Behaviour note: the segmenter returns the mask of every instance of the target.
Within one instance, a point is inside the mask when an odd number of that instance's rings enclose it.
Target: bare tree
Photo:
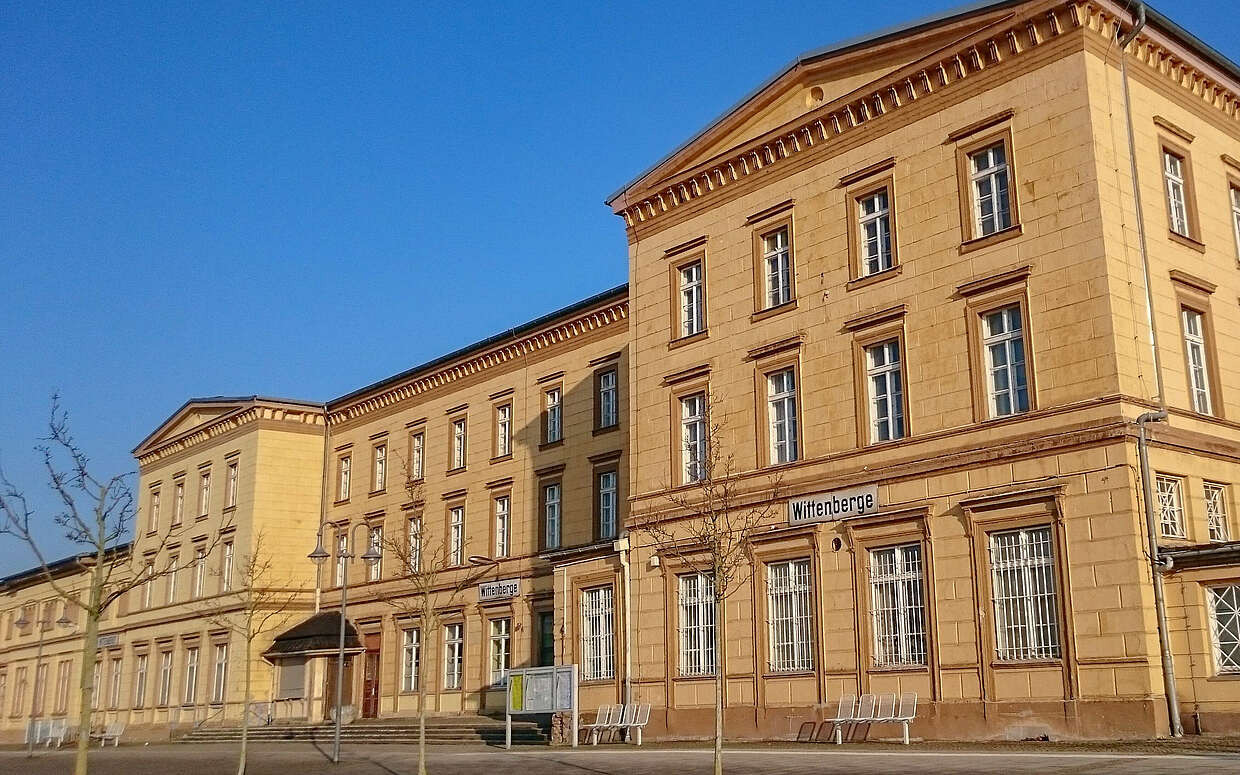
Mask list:
[[[101,479],[91,472],[89,459],[69,431],[67,412],[62,409],[58,395],[53,395],[47,434],[35,448],[60,507],[49,520],[77,550],[75,559],[86,580],[85,595],[56,576],[36,534],[48,520],[37,516],[23,492],[0,469],[0,534],[9,534],[28,546],[36,558],[37,569],[68,610],[81,610],[86,620],[80,655],[79,718],[74,775],[86,775],[94,704],[94,667],[98,654],[99,623],[106,611],[126,594],[176,570],[163,551],[175,533],[171,526],[152,544],[143,548],[165,558],[161,566],[144,562],[135,552],[123,549],[125,539],[130,535],[137,510],[130,472]],[[206,546],[204,556],[212,549]]]
[[[681,441],[689,486],[681,488],[665,487],[665,504],[639,517],[634,523],[633,531],[649,533],[657,552],[672,556],[684,569],[704,576],[709,587],[714,623],[710,667],[715,675],[714,774],[722,774],[723,711],[725,705],[726,601],[752,580],[755,566],[752,554],[752,540],[775,512],[781,486],[780,477],[770,477],[764,497],[755,500],[750,491],[742,489],[734,453],[729,448],[727,436],[728,418],[720,395],[708,389],[704,392],[700,432],[692,438]]]
[[[239,585],[234,594],[211,600],[200,606],[205,618],[215,627],[227,630],[239,636],[244,645],[244,668],[241,737],[237,775],[244,775],[246,771],[250,709],[253,696],[252,683],[253,645],[260,637],[283,626],[291,615],[290,609],[302,595],[303,589],[292,587],[291,579],[283,579],[281,584],[274,584],[272,555],[264,549],[265,538],[261,531],[255,535],[252,551],[241,556],[234,574]],[[234,580],[225,576],[229,569],[225,568],[218,572],[227,590],[232,587]]]

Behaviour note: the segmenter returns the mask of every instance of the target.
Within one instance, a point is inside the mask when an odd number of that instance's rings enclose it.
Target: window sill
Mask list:
[[[235,503],[234,505],[227,506],[222,510],[224,514],[229,514],[236,511],[237,507]]]
[[[509,461],[513,460],[513,455],[510,451],[509,453],[502,455],[496,456],[491,458],[489,462],[492,464]]]
[[[445,473],[446,476],[452,476],[463,472],[467,470],[465,466],[460,467],[447,469]]]
[[[1220,673],[1206,678],[1207,682],[1223,682],[1240,681],[1240,673]]]
[[[348,497],[343,499],[338,499],[333,502],[333,506],[338,506],[347,505],[350,499]]]
[[[893,666],[873,666],[868,669],[869,674],[918,674],[927,673],[930,669],[925,665],[897,665]]]
[[[715,673],[704,673],[702,674],[680,675],[674,676],[672,680],[676,682],[696,682],[709,681],[714,682],[715,678]]]
[[[200,515],[195,518],[195,522],[200,522],[208,519],[209,515],[205,514],[201,515]]]
[[[579,686],[601,686],[612,685],[616,680],[615,676],[608,678],[579,679]]]
[[[386,495],[386,487],[384,487],[379,489],[373,490],[368,493],[368,498],[372,498],[377,496]]]
[[[769,671],[763,673],[763,679],[767,680],[774,679],[795,679],[814,678],[818,675],[813,669],[805,671],[773,672]]]
[[[1204,254],[1206,250],[1205,244],[1186,235],[1181,234],[1169,229],[1168,236],[1172,241],[1190,248]]]
[[[754,312],[750,317],[750,322],[754,323],[797,309],[797,299],[794,298],[789,301],[778,305]]]
[[[539,446],[539,450],[545,450],[552,449],[563,446],[564,442],[563,438],[553,441],[541,443]]]
[[[1022,669],[1044,667],[1063,667],[1063,659],[1029,659],[1027,660],[993,660],[990,665],[993,669]]]
[[[972,238],[961,243],[959,247],[959,253],[963,255],[1022,235],[1022,226],[1018,223],[1008,228],[982,237]]]
[[[846,291],[852,291],[901,275],[903,270],[903,264],[897,263],[893,267],[868,275],[851,280],[845,284]]]
[[[674,339],[668,343],[668,349],[669,351],[681,348],[706,339],[710,336],[708,330],[704,330],[695,334]]]
[[[598,436],[617,431],[621,427],[618,422],[611,425],[595,428],[592,433],[593,436]]]

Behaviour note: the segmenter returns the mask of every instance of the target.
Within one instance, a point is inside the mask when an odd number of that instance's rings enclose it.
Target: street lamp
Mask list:
[[[337,560],[343,569],[341,575],[340,623],[339,628],[338,656],[334,710],[334,730],[332,762],[337,765],[339,761],[342,716],[342,695],[344,672],[347,594],[348,580],[348,560],[355,556],[351,550],[357,544],[356,531],[359,527],[367,530],[367,550],[359,557],[368,566],[373,566],[381,560],[381,549],[370,538],[370,526],[362,522],[354,525],[351,532],[337,530],[335,535],[339,553]],[[323,544],[323,525],[317,532],[316,547],[307,557],[321,567],[330,557]],[[344,546],[340,546],[340,538],[343,534],[346,540]]]
[[[44,640],[44,633],[47,628],[39,627],[36,655],[34,665],[34,679],[37,690],[32,698],[27,731],[27,741],[28,745],[27,758],[32,758],[35,739],[35,703],[39,696],[39,692],[46,690],[46,679],[43,685],[39,685],[39,669],[43,654]],[[63,629],[73,625],[62,607],[62,616],[54,622],[56,626]],[[21,615],[13,624],[20,629],[24,629],[33,622],[26,617],[24,608]]]

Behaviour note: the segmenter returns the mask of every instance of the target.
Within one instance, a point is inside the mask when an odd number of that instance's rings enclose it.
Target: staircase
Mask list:
[[[505,725],[503,720],[479,716],[440,716],[426,718],[426,738],[428,744],[479,744],[502,745],[505,740]],[[360,720],[341,727],[341,743],[394,744],[417,744],[419,736],[417,718],[399,718],[378,720]],[[333,724],[304,724],[283,723],[269,726],[251,726],[248,740],[255,742],[300,742],[331,743],[334,732]],[[536,721],[514,719],[512,726],[512,741],[514,745],[546,745],[549,741],[546,729]],[[198,727],[181,738],[179,742],[236,742],[240,740],[240,726]]]

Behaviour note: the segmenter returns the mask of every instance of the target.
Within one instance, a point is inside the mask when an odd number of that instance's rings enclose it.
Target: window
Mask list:
[[[420,628],[409,628],[403,630],[402,652],[401,689],[405,692],[418,691],[418,678],[420,671]]]
[[[199,518],[203,518],[207,516],[209,512],[209,504],[211,479],[211,475],[209,470],[200,473],[199,504]]]
[[[772,672],[783,673],[813,670],[811,620],[811,588],[809,559],[768,564],[767,593],[769,640],[768,669]]]
[[[1193,410],[1203,414],[1212,414],[1212,406],[1203,315],[1199,312],[1185,307],[1181,311],[1192,406]]]
[[[200,547],[195,549],[194,560],[194,577],[193,596],[195,599],[203,596],[205,588],[206,567],[205,556],[205,548]]]
[[[4,702],[6,697],[7,685],[7,673],[3,672],[0,672],[0,712],[3,712]]]
[[[186,649],[186,656],[185,679],[183,697],[183,705],[189,705],[195,704],[196,698],[197,675],[198,667],[199,647],[190,647]]]
[[[888,188],[884,187],[857,198],[860,266],[860,276],[869,276],[891,269],[894,265],[892,244],[891,213]]]
[[[453,470],[465,468],[466,462],[466,418],[461,418],[452,421],[451,425],[452,433],[452,451],[451,466]]]
[[[107,707],[112,710],[116,709],[120,706],[120,702],[122,671],[122,659],[119,657],[113,657],[109,663],[109,679]]]
[[[144,571],[145,579],[142,585],[143,593],[143,608],[151,608],[153,604],[153,592],[154,560],[147,560],[144,567]]]
[[[57,670],[57,676],[54,712],[58,714],[63,714],[67,713],[68,707],[68,699],[70,684],[70,679],[72,660],[63,660],[58,663]],[[135,707],[141,707],[140,701]]]
[[[226,690],[226,680],[228,668],[228,644],[214,644],[214,660],[211,703],[216,704],[224,703]]]
[[[1029,410],[1029,394],[1027,381],[1023,332],[1023,319],[1020,305],[1012,305],[983,314],[982,320],[985,366],[988,375],[987,388],[990,417],[1003,417]]]
[[[1227,490],[1226,485],[1210,482],[1204,482],[1204,491],[1205,509],[1207,518],[1209,538],[1211,541],[1224,542],[1229,540],[1229,531],[1227,523]]]
[[[220,586],[222,592],[229,592],[232,588],[232,580],[234,564],[234,545],[232,541],[223,542],[222,549],[221,580]]]
[[[452,565],[459,566],[465,564],[465,539],[464,506],[457,506],[450,509],[450,561]]]
[[[1006,143],[999,142],[968,154],[972,198],[974,238],[987,236],[1009,228],[1013,225],[1009,183],[1009,170]]]
[[[185,489],[184,481],[176,481],[174,488],[174,502],[173,525],[179,525],[183,522],[184,511]]]
[[[1209,595],[1211,610],[1216,668],[1218,673],[1240,673],[1240,585],[1233,585],[1210,588]]]
[[[387,457],[387,448],[386,444],[378,444],[373,449],[373,472],[372,491],[378,492],[386,489]]]
[[[413,480],[421,480],[424,476],[424,434],[420,432],[411,435],[410,440],[410,464],[409,477]]]
[[[544,417],[545,421],[544,428],[544,443],[553,443],[559,441],[563,438],[562,415],[562,393],[559,387],[544,391]]]
[[[545,549],[556,549],[560,547],[561,529],[561,485],[557,483],[543,485],[544,527]]]
[[[869,407],[870,441],[874,443],[900,439],[905,435],[900,343],[898,338],[866,347],[867,383],[869,387]]]
[[[992,533],[988,536],[992,578],[997,658],[1001,660],[1044,660],[1060,658],[1058,610],[1051,531],[1049,527],[1038,527]]]
[[[505,457],[511,454],[512,412],[512,404],[506,404],[496,408],[496,426],[495,457]]]
[[[160,672],[156,703],[158,707],[168,707],[170,700],[170,693],[172,677],[172,669],[173,655],[171,651],[164,651],[160,653]]]
[[[582,679],[586,681],[612,679],[615,675],[613,636],[613,588],[609,586],[583,590],[581,602],[582,610],[581,621],[582,652],[583,656]]]
[[[383,538],[383,527],[376,525],[369,528],[369,548],[377,552],[382,556]],[[372,582],[379,581],[382,577],[382,559],[368,566],[368,580]]]
[[[537,612],[538,632],[538,666],[551,666],[555,664],[554,647],[555,632],[553,611]]]
[[[795,372],[793,368],[789,368],[767,375],[768,395],[768,413],[770,453],[770,463],[775,464],[789,463],[798,460],[798,443]]]
[[[1163,169],[1166,189],[1169,225],[1171,231],[1182,236],[1190,237],[1189,220],[1186,189],[1185,166],[1185,158],[1163,148]]]
[[[511,620],[507,618],[490,619],[490,683],[494,686],[505,686],[507,682],[507,673],[510,668],[510,638]]]
[[[510,496],[504,495],[494,499],[495,526],[494,541],[494,557],[498,559],[507,557],[510,549]]]
[[[11,711],[11,716],[17,716],[23,712],[25,701],[25,693],[27,686],[28,668],[25,666],[16,667],[15,674],[13,700]]]
[[[1160,536],[1174,538],[1186,538],[1184,519],[1182,489],[1182,480],[1177,477],[1161,475],[1157,475],[1155,480],[1159,511],[1160,525]]]
[[[32,715],[37,716],[42,715],[45,709],[46,688],[47,684],[48,666],[46,663],[38,663],[35,668],[34,690],[33,694]]]
[[[604,471],[597,474],[598,524],[598,536],[602,539],[610,539],[615,537],[617,533],[618,491],[618,476],[616,471]]]
[[[1234,235],[1236,244],[1238,257],[1240,257],[1240,185],[1231,185],[1229,191]]]
[[[409,544],[408,567],[404,570],[409,573],[416,573],[420,572],[420,564],[422,544],[421,527],[421,517],[410,517],[407,521],[407,532]]]
[[[926,664],[926,635],[921,544],[914,543],[869,551],[869,561],[872,630],[873,634],[873,663],[875,667],[890,667]]]
[[[179,573],[179,555],[174,554],[170,556],[167,570],[167,590],[166,604],[172,604],[176,602],[177,590],[177,584]]]
[[[765,284],[765,308],[769,309],[790,302],[792,298],[792,286],[789,233],[789,227],[785,225],[762,236],[763,262],[763,273]]]
[[[160,507],[160,492],[157,488],[150,492],[150,509],[148,531],[153,533],[158,531],[159,527]]]
[[[712,577],[701,572],[679,576],[679,673],[684,676],[714,675],[715,670],[715,599]]]
[[[237,506],[238,486],[238,477],[239,473],[238,462],[234,460],[228,463],[226,474],[226,507],[231,508]]]
[[[141,709],[145,706],[148,663],[148,654],[140,654],[135,657],[135,667],[133,696],[131,704],[134,709]]]
[[[705,303],[703,279],[703,264],[698,261],[679,268],[680,306],[680,337],[689,337],[705,331]]]
[[[445,655],[445,662],[444,689],[457,690],[461,688],[461,679],[463,671],[463,624],[459,623],[447,624],[444,629]]]
[[[692,483],[702,480],[706,474],[707,441],[706,412],[706,393],[696,393],[681,398],[682,466],[683,483]]]
[[[341,501],[348,500],[350,496],[351,484],[351,456],[348,455],[338,458],[338,476],[337,501]]]
[[[336,562],[335,585],[339,587],[344,585],[347,568],[347,537],[343,532],[336,537]]]
[[[597,425],[600,429],[615,427],[618,423],[618,373],[616,369],[609,369],[598,374],[598,408]]]

